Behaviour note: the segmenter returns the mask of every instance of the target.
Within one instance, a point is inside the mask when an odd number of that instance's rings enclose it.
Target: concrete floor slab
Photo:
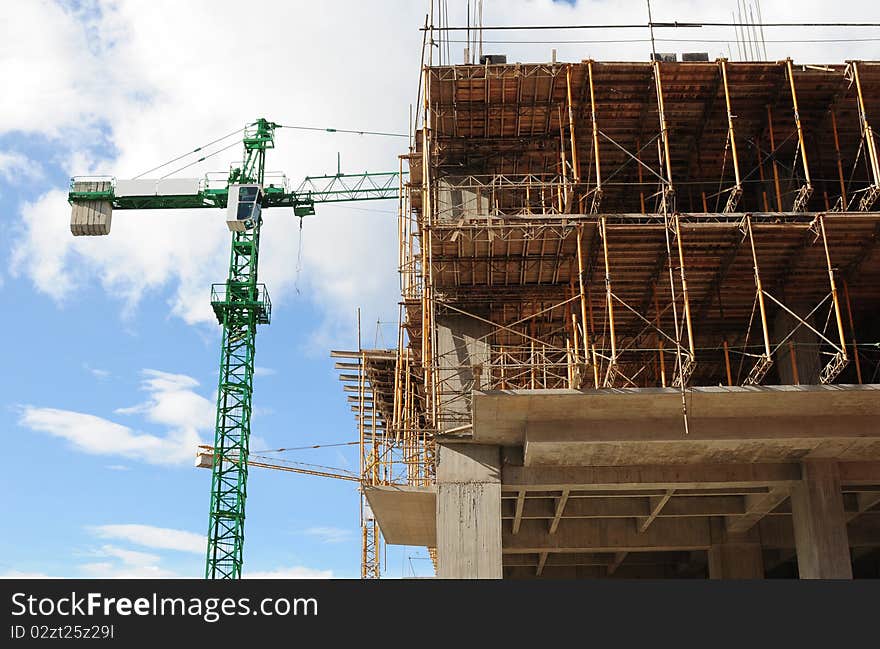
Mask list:
[[[629,389],[475,392],[473,400],[474,442],[524,446],[524,465],[607,466],[642,464],[662,464],[783,462],[811,458],[832,458],[849,461],[880,459],[880,385],[834,385],[826,386],[768,386],[691,388],[686,394],[688,429],[685,433],[681,393],[675,389]]]
[[[396,486],[371,486],[365,488],[365,495],[378,523],[386,543],[393,545],[405,545],[431,547],[436,547],[436,486],[423,487],[395,485]]]

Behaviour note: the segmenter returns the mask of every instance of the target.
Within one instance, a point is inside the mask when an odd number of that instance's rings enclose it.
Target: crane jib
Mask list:
[[[72,205],[71,228],[74,235],[89,235],[108,234],[112,212],[116,210],[161,209],[223,209],[227,207],[230,192],[235,185],[212,187],[203,179],[159,179],[127,180],[108,177],[76,177],[71,180],[68,202]],[[295,191],[272,184],[262,186],[261,208],[292,208],[296,216],[313,216],[315,204],[340,202],[397,199],[400,194],[400,187],[408,180],[398,172],[308,176]]]

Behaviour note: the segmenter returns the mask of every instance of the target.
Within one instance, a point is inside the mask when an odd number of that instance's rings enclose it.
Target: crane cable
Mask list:
[[[187,157],[204,150],[237,134],[243,134],[246,127],[240,127],[224,135],[183,154],[177,156],[163,163],[134,176],[133,180],[139,179],[148,174],[168,166]],[[287,125],[275,124],[277,128],[326,132],[331,133],[341,133],[393,137],[410,137],[406,134],[372,131],[330,128],[323,128],[295,125]],[[241,137],[233,143],[195,160],[164,175],[159,179],[163,179],[231,148],[241,142]]]
[[[281,452],[316,449],[321,448],[325,448],[347,446],[357,445],[361,442],[356,441],[350,442],[324,444],[319,444],[304,446],[273,449],[262,450],[260,451],[255,451],[254,454],[274,453]]]
[[[331,128],[323,128],[306,126],[292,125],[286,125],[276,124],[276,127],[281,128],[296,130],[318,131],[332,133],[344,133],[362,135],[366,135],[409,138],[409,134],[358,130]]]
[[[174,170],[160,177],[160,179],[163,179],[187,168],[195,165],[203,161],[227,150],[240,144],[240,139],[211,153],[199,158],[196,160]]]
[[[294,288],[298,296],[301,294],[298,284],[302,268],[303,231],[303,223],[304,217],[300,216],[299,219],[299,230],[298,245],[296,265],[295,273]]]
[[[203,150],[244,131],[244,127],[239,127],[233,131],[208,143],[195,148],[193,150],[180,155],[168,161],[135,176],[131,179],[137,179],[180,160],[188,156]],[[201,161],[214,154],[213,153],[208,156],[202,158],[198,161]]]

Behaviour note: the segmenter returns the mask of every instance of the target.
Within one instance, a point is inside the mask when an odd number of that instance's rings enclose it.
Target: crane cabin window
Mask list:
[[[249,220],[256,221],[260,213],[260,201],[261,197],[259,188],[255,186],[244,186],[239,188],[237,215],[238,221],[245,221]]]

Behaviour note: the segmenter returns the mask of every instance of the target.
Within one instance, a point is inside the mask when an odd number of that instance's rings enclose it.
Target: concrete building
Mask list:
[[[374,542],[434,547],[439,578],[766,577],[845,578],[880,575],[880,255],[880,162],[874,124],[880,123],[880,62],[805,67],[791,62],[717,62],[494,64],[425,67],[421,121],[407,161],[410,173],[400,212],[401,332],[397,350],[357,350],[347,364],[362,438],[362,462]]]

